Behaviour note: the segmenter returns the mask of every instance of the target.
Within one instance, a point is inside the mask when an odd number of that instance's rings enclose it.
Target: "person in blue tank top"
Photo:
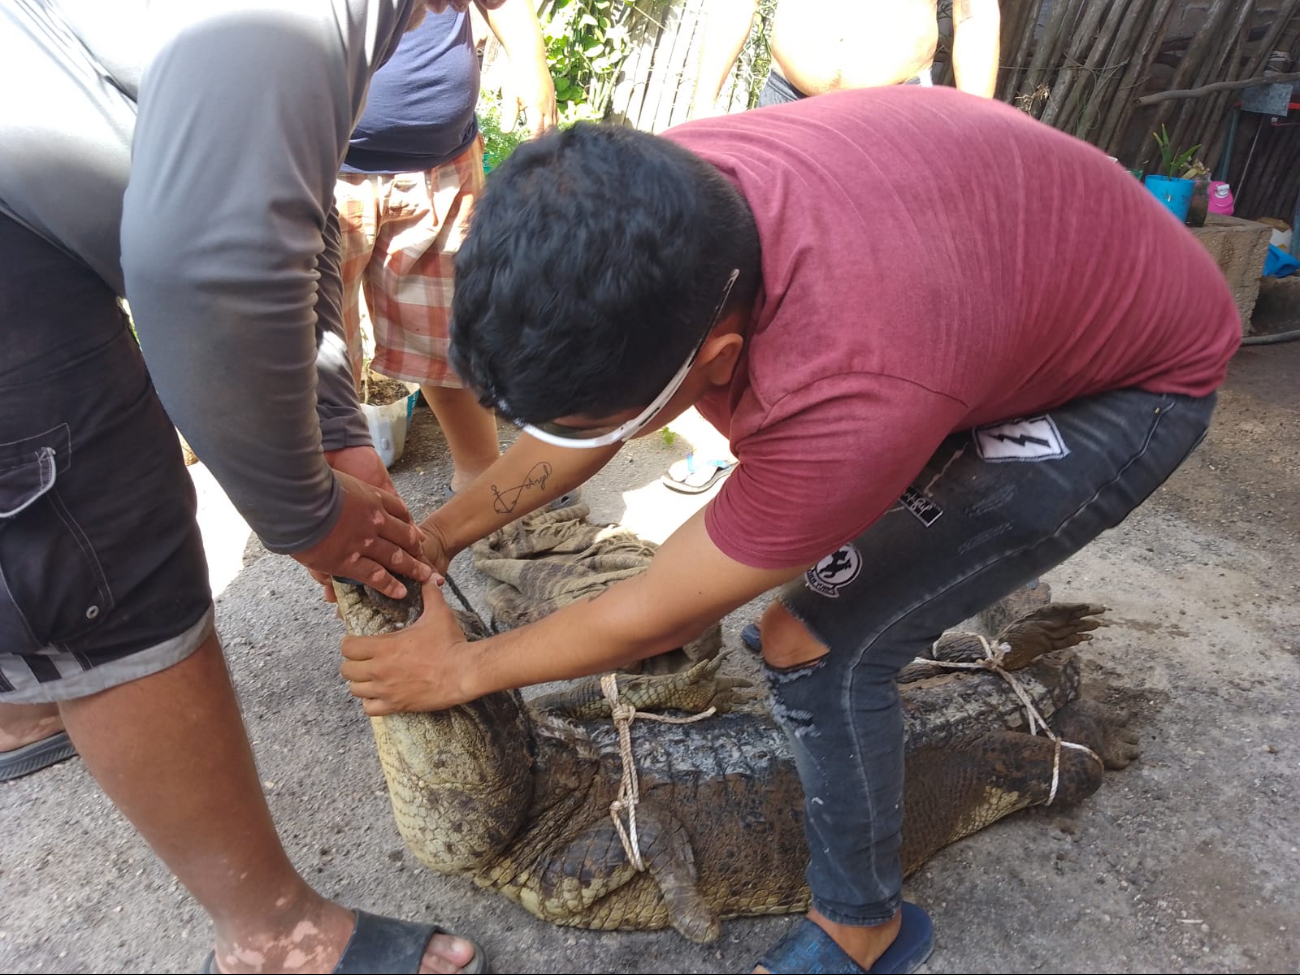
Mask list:
[[[448,493],[467,485],[497,458],[499,450],[494,413],[482,407],[448,364],[448,328],[453,290],[453,259],[466,230],[469,214],[484,181],[483,148],[474,112],[479,92],[479,67],[469,12],[449,9],[440,14],[430,13],[422,24],[405,35],[390,61],[376,72],[335,188],[340,223],[344,318],[353,373],[359,383],[362,377],[361,298],[362,292],[376,338],[372,369],[383,376],[419,384],[447,439],[453,465]],[[528,0],[509,0],[497,9],[475,4],[510,58],[511,82],[534,136],[556,124],[556,99],[537,16]]]

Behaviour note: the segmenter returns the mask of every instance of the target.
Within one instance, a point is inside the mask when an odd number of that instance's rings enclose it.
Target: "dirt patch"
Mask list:
[[[376,406],[383,406],[404,399],[410,395],[411,391],[406,383],[370,372],[363,383],[361,402]]]

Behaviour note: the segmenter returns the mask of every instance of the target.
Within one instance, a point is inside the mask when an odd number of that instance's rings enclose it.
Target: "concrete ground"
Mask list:
[[[1144,756],[1076,809],[1022,813],[942,852],[908,885],[907,895],[932,911],[939,936],[930,972],[1300,972],[1300,382],[1300,343],[1242,350],[1234,362],[1216,425],[1203,448],[1139,513],[1048,577],[1058,599],[1105,602],[1114,622],[1086,652],[1094,693],[1132,710],[1143,736]],[[464,881],[432,875],[405,853],[394,826],[367,722],[336,675],[341,627],[294,562],[264,554],[209,484],[202,489],[223,636],[272,809],[291,857],[323,892],[364,909],[437,921],[481,939],[499,972],[741,972],[791,924],[783,918],[729,923],[717,944],[695,947],[672,932],[600,934],[554,928]],[[208,922],[74,761],[0,788],[0,972],[193,971],[209,947]],[[700,503],[659,487],[658,475],[699,433],[687,423],[671,448],[656,437],[635,445],[587,488],[598,518],[625,520],[647,535],[660,538]],[[395,480],[418,514],[436,505],[446,474],[441,436],[427,413],[420,412]],[[752,606],[727,620],[726,640],[734,648]],[[474,594],[471,569],[459,563],[452,572]],[[745,650],[737,649],[730,667],[753,668]]]

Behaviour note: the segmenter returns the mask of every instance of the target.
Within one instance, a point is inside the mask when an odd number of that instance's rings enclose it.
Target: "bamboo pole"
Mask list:
[[[1241,76],[1247,86],[1258,78],[1260,83],[1276,80],[1277,76],[1269,77],[1261,75],[1274,50],[1280,48],[1289,49],[1288,36],[1293,38],[1300,37],[1300,0],[1282,0],[1274,19],[1259,42],[1258,48]],[[1207,160],[1218,160],[1222,154],[1227,135],[1227,112],[1235,99],[1231,94],[1220,95],[1222,104],[1219,110],[1224,119],[1215,135]],[[1299,72],[1291,80],[1300,80]]]
[[[1300,0],[1283,0],[1275,18],[1260,40],[1260,45],[1240,76],[1239,81],[1248,82],[1260,76],[1278,43],[1296,17],[1296,13],[1300,8]],[[1219,96],[1216,110],[1208,117],[1213,120],[1218,117],[1219,123],[1205,160],[1213,163],[1223,155],[1223,144],[1227,139],[1227,126],[1231,125],[1229,115],[1236,96],[1227,93]]]
[[[1144,106],[1161,103],[1167,100],[1193,98],[1214,92],[1235,90],[1267,83],[1283,83],[1300,80],[1300,71],[1269,76],[1257,76],[1231,81],[1218,82],[1191,89],[1174,89],[1142,96],[1135,101],[1138,106]]]
[[[645,41],[645,25],[636,14],[639,9],[639,3],[635,8],[630,24],[628,38],[629,50],[612,91],[607,118],[624,125],[631,125],[630,103],[637,89],[637,81],[640,61]]]
[[[1234,17],[1226,17],[1224,30],[1219,32],[1219,47],[1208,52],[1196,76],[1196,83],[1201,86],[1216,79],[1231,80],[1238,77],[1239,63],[1234,59],[1239,55],[1243,38],[1248,29],[1247,25],[1256,5],[1255,0],[1240,0]],[[1213,99],[1184,101],[1176,111],[1174,122],[1170,127],[1171,141],[1176,145],[1204,144],[1204,130],[1202,126],[1206,109],[1212,107]]]
[[[1118,4],[1121,0],[1092,0],[1083,10],[1081,19],[1068,44],[1064,46],[1064,63],[1059,70],[1050,95],[1040,117],[1044,123],[1060,128],[1066,127],[1057,123],[1058,117],[1068,123],[1068,116],[1061,111],[1071,100],[1072,92],[1079,77],[1083,73],[1085,53],[1103,46],[1099,31],[1103,16]]]
[[[642,25],[635,63],[625,62],[625,68],[631,81],[628,90],[624,112],[625,123],[635,128],[642,128],[640,121],[647,95],[647,91],[657,49],[663,34],[663,13],[667,6],[667,0],[638,0],[636,6]]]
[[[1297,169],[1300,165],[1300,134],[1295,127],[1283,130],[1289,143],[1285,151],[1276,153],[1277,161],[1270,179],[1266,182],[1260,181],[1254,212],[1254,216],[1278,216],[1290,222],[1296,199],[1296,190],[1300,182]]]
[[[678,102],[685,101],[689,110],[689,95],[684,91],[691,51],[697,51],[697,32],[700,22],[701,0],[685,0],[676,5],[678,18],[674,33],[673,46],[668,60],[660,72],[659,81],[661,92],[660,101],[651,131],[658,132],[675,124],[679,117]]]
[[[1242,192],[1242,212],[1260,216],[1265,206],[1264,200],[1287,148],[1286,130],[1268,129],[1265,136],[1266,126],[1261,126],[1260,133],[1264,137],[1256,147],[1251,168],[1243,172],[1238,178],[1237,188]]]
[[[1199,79],[1200,84],[1239,80],[1246,61],[1244,53],[1249,32],[1248,19],[1254,12],[1254,5],[1259,0],[1242,0],[1242,15],[1226,35],[1218,57],[1214,60],[1212,70],[1204,71]],[[1212,122],[1217,116],[1227,95],[1222,92],[1215,92],[1199,99],[1185,101],[1180,113],[1184,126],[1182,136],[1183,142],[1200,144],[1205,151],[1217,135]],[[1203,150],[1201,159],[1208,162],[1211,157]]]
[[[1261,203],[1256,212],[1257,216],[1276,214],[1289,222],[1293,219],[1297,201],[1300,197],[1300,135],[1292,128],[1292,151],[1286,163],[1279,168],[1279,172],[1272,185],[1261,189]]]
[[[1072,14],[1076,14],[1082,0],[1056,0],[1048,23],[1038,41],[1034,54],[1019,91],[1019,97],[1023,99],[1031,98],[1039,85],[1047,80],[1056,64],[1062,39],[1066,32],[1063,25],[1073,22]]]
[[[1267,156],[1267,164],[1252,173],[1241,187],[1242,200],[1237,212],[1252,218],[1263,216],[1280,216],[1289,220],[1294,203],[1296,190],[1300,183],[1300,127],[1271,129],[1271,136],[1262,150]]]
[[[1035,20],[1042,0],[1004,0],[1001,4],[1001,24],[999,58],[1001,64],[1008,64],[1016,52],[1027,22],[1032,15]]]
[[[1028,0],[1025,5],[1025,17],[1021,23],[1012,55],[1005,59],[1003,67],[1004,75],[999,84],[998,99],[1010,102],[1014,97],[1024,74],[1028,68],[1029,50],[1033,43],[1035,30],[1041,9],[1042,0]]]
[[[1300,21],[1293,20],[1284,30],[1281,36],[1274,43],[1274,49],[1287,51],[1290,56],[1290,66],[1293,66],[1300,55]]]
[[[1169,28],[1169,14],[1174,0],[1156,0],[1148,18],[1137,35],[1135,49],[1117,87],[1116,97],[1112,101],[1098,135],[1097,144],[1111,155],[1118,155],[1122,148],[1122,142],[1134,109],[1134,102],[1131,96],[1144,81],[1151,63]]]
[[[1086,59],[1073,77],[1073,82],[1063,98],[1058,112],[1049,123],[1082,138],[1086,137],[1082,117],[1098,94],[1098,90],[1108,78],[1105,74],[1107,65],[1111,63],[1115,37],[1131,5],[1136,5],[1137,0],[1115,0],[1099,27],[1096,37],[1088,42]],[[1048,121],[1047,112],[1051,107],[1050,100],[1043,121]],[[1119,70],[1111,66],[1110,71]]]
[[[644,131],[657,131],[659,113],[666,89],[665,79],[673,53],[680,39],[682,16],[682,5],[678,0],[665,5],[659,18],[662,27],[646,79],[646,93],[636,127]]]
[[[690,120],[695,88],[698,74],[701,52],[705,36],[706,20],[706,7],[705,0],[698,0],[696,15],[692,30],[692,36],[675,101],[672,124],[676,125]]]
[[[1256,53],[1243,77],[1255,76],[1261,74],[1278,42],[1300,8],[1300,0],[1282,0],[1274,20],[1263,38]]]
[[[1216,35],[1219,25],[1235,0],[1214,0],[1207,13],[1205,23],[1193,38],[1176,69],[1171,83],[1174,88],[1186,87],[1189,79],[1194,77],[1201,64],[1206,52]],[[1161,126],[1167,124],[1172,106],[1166,102],[1159,105],[1151,125],[1154,132],[1160,130]],[[1145,166],[1153,156],[1154,146],[1147,146],[1146,152],[1141,156],[1141,165]],[[1171,134],[1171,147],[1176,149],[1179,145]]]
[[[1149,15],[1149,0],[1134,0],[1128,7],[1118,27],[1107,58],[1107,65],[1098,77],[1091,96],[1086,103],[1076,126],[1077,133],[1083,138],[1100,143],[1100,132],[1094,133],[1104,113],[1115,99],[1124,97],[1120,87],[1121,79],[1137,56],[1142,40],[1140,32]]]

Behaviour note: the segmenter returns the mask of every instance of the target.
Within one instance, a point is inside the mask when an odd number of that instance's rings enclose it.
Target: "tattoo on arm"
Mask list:
[[[970,19],[972,15],[971,6],[972,8],[972,0],[955,0],[954,6],[955,8],[956,22],[961,23]]]
[[[494,510],[501,514],[508,514],[514,511],[524,490],[534,487],[544,491],[547,481],[552,473],[552,466],[547,462],[539,462],[531,468],[523,484],[501,490],[494,484],[490,486],[494,499]]]

